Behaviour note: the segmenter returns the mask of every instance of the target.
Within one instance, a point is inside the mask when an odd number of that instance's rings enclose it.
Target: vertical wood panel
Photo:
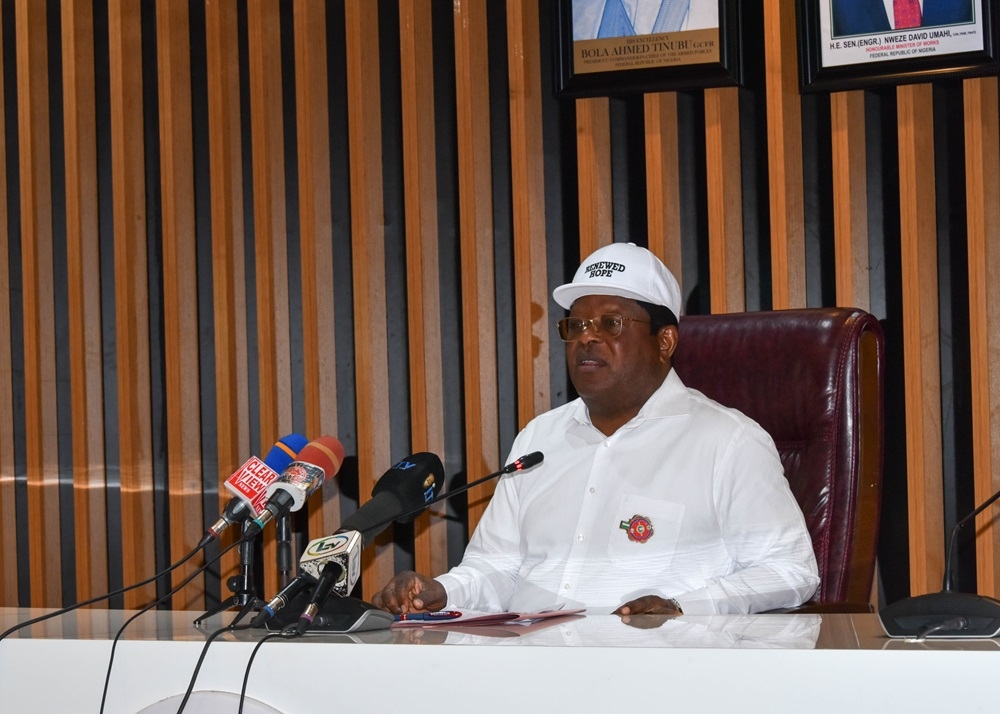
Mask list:
[[[336,346],[335,341],[333,254],[329,125],[329,100],[327,71],[326,0],[295,0],[294,7],[297,141],[302,304],[303,360],[306,434],[311,438],[323,434],[337,434]],[[310,534],[330,533],[339,525],[340,501],[337,481],[331,477],[323,488],[323,499],[313,498],[308,505]]]
[[[1000,476],[996,475],[994,465],[1000,461],[1000,420],[996,416],[1000,406],[1000,303],[996,287],[1000,282],[1000,129],[998,79],[994,77],[966,80],[964,84],[967,209],[970,309],[970,341],[972,397],[972,437],[976,505],[984,502],[1000,488]],[[996,524],[995,512],[987,509],[976,522],[977,593],[996,598],[1000,592],[1000,570],[996,565],[1000,550],[1000,528]]]
[[[497,383],[493,241],[489,88],[486,16],[485,4],[474,0],[454,0],[455,37],[461,268],[462,272],[464,393],[467,469],[470,479],[494,471],[499,460],[498,387]],[[470,532],[478,522],[494,489],[491,481],[470,491],[468,516]]]
[[[281,63],[280,0],[248,0],[248,15],[252,155],[256,306],[257,310],[257,351],[261,452],[266,452],[277,439],[291,431],[291,381],[286,210],[283,102]],[[272,529],[264,536],[264,562],[273,563],[278,555]],[[276,592],[279,586],[277,568],[264,568],[265,592]]]
[[[912,85],[897,88],[899,136],[899,168],[904,350],[905,354],[905,385],[910,554],[910,587],[913,595],[940,590],[943,572],[942,438],[941,429],[939,331],[937,281],[937,237],[936,232],[932,86]]]
[[[11,323],[10,260],[5,260],[0,266],[0,518],[0,574],[0,606],[17,606],[17,579],[16,536],[19,525],[15,513],[13,380],[11,342]],[[8,187],[6,141],[0,141],[0,217],[4,218],[0,224],[0,255],[9,255],[10,245],[7,197]],[[6,120],[5,92],[0,92],[0,127],[5,137],[10,135]],[[4,76],[3,52],[0,52],[0,77]],[[3,37],[3,18],[0,12],[0,37]]]
[[[445,455],[440,299],[438,259],[438,237],[433,60],[433,34],[430,0],[400,0],[400,21],[404,202],[406,218],[407,296],[408,303],[411,437],[414,452],[425,451]],[[442,519],[423,513],[415,523],[415,568],[418,572],[439,573],[447,569],[446,522]]]
[[[250,0],[247,5],[250,60],[250,102],[252,143],[253,203],[257,305],[257,331],[261,449],[265,452],[274,441],[291,429],[289,318],[287,261],[284,135],[280,9],[278,0]]]
[[[163,237],[164,364],[166,373],[167,442],[169,474],[170,560],[176,563],[202,536],[200,407],[196,238],[191,100],[190,29],[187,4],[166,0],[157,0],[157,39],[159,82],[161,182]],[[204,606],[204,580],[200,577],[173,599],[174,608],[196,609]],[[200,565],[189,561],[172,573],[172,582],[175,587]]]
[[[236,0],[206,0],[206,50],[211,210],[216,413],[215,420],[219,491],[223,505],[231,496],[222,486],[225,480],[250,453],[246,288],[244,261],[244,233],[242,181],[241,128]],[[232,551],[222,558],[220,571],[223,581],[235,571],[239,556]],[[231,543],[236,534],[224,534],[224,543]]]
[[[549,382],[549,303],[545,236],[542,98],[538,8],[535,0],[511,0],[507,5],[508,63],[510,80],[511,172],[513,203],[515,319],[517,349],[518,423],[522,427],[536,415],[549,409],[551,405]]]
[[[53,555],[60,552],[58,433],[56,409],[56,382],[53,280],[52,192],[50,171],[48,73],[45,5],[21,0],[16,5],[16,20],[18,27],[17,56],[21,207],[22,283],[24,322],[24,366],[26,451],[28,494],[28,526],[32,535],[29,544],[32,605],[54,607],[61,604],[61,576],[59,559]]]
[[[745,310],[745,295],[740,142],[739,123],[739,100],[737,87],[705,90],[706,151],[708,198],[709,251],[711,306],[711,313],[738,312]]]
[[[649,249],[661,259],[674,275],[684,294],[682,264],[680,203],[679,152],[677,103],[677,93],[650,93],[644,96],[644,110],[646,157],[648,232]]]
[[[831,110],[836,293],[838,305],[870,309],[867,184],[865,108],[864,91],[831,93]]]
[[[577,143],[577,164],[579,203],[580,256],[581,260],[598,248],[613,242],[613,203],[611,173],[611,150],[609,100],[605,98],[576,99]]]
[[[101,286],[99,245],[96,107],[95,101],[94,38],[92,2],[88,0],[72,0],[62,3],[64,120],[66,195],[67,260],[74,489],[74,509],[77,600],[86,600],[108,591],[107,524],[104,458],[103,349],[100,292]]]
[[[381,130],[382,124],[379,88],[380,71],[378,47],[378,5],[367,0],[346,0],[348,114],[350,158],[353,286],[354,298],[359,486],[361,499],[367,502],[382,465],[390,461],[389,440],[386,436],[389,414],[385,266]],[[394,575],[387,532],[364,555],[364,597],[369,598]]]
[[[770,210],[773,308],[777,309],[806,307],[806,295],[800,99],[798,89],[795,0],[776,0],[764,3],[769,187]]]
[[[142,48],[140,0],[108,0],[110,54],[112,177],[115,268],[115,299],[120,478],[121,484],[123,581],[129,584],[148,578],[154,571],[151,423],[150,368],[143,125]],[[126,607],[135,608],[153,599],[154,587],[147,586],[124,594]]]

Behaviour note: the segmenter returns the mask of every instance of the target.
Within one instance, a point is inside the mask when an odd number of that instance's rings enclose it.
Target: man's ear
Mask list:
[[[677,326],[666,326],[661,328],[657,334],[661,360],[669,362],[677,346],[679,337]]]

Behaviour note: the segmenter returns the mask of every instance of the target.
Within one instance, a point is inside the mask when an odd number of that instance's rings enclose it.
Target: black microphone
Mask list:
[[[409,511],[403,512],[373,526],[373,530],[378,529],[375,535],[394,521],[407,522],[402,519],[411,519],[424,510],[437,503],[469,490],[483,483],[501,476],[529,469],[542,462],[545,455],[540,451],[535,451],[520,457],[500,470],[474,481],[440,494],[426,503],[419,506]]]
[[[970,639],[975,638],[992,638],[1000,634],[1000,601],[987,596],[953,591],[954,576],[952,562],[957,534],[961,527],[996,501],[1000,496],[999,490],[973,511],[956,523],[951,532],[945,563],[942,591],[903,599],[882,609],[879,614],[883,628],[890,637]]]
[[[310,575],[303,572],[293,579],[278,594],[262,607],[255,617],[251,620],[250,627],[257,628],[263,626],[283,608],[298,596],[316,583],[316,579]]]
[[[444,468],[439,456],[429,452],[420,452],[404,458],[383,474],[373,488],[372,498],[342,522],[339,532],[355,530],[362,534],[362,547],[366,547],[392,522],[410,522],[433,501],[444,480]]]
[[[304,635],[314,622],[321,606],[326,600],[338,579],[346,572],[340,563],[331,561],[324,566],[321,572],[310,601],[300,616],[297,628],[298,635]]]

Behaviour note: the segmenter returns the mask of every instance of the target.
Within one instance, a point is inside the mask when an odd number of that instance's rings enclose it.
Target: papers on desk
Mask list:
[[[470,611],[463,611],[460,617],[443,620],[411,620],[393,622],[390,629],[395,629],[427,627],[439,628],[472,627],[493,627],[501,625],[516,625],[520,627],[526,627],[540,621],[577,615],[583,612],[584,608],[567,610],[555,609],[529,613],[512,612],[494,613],[485,613]]]

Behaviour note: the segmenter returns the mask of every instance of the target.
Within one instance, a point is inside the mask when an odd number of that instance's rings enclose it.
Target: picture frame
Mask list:
[[[992,6],[994,0],[923,0],[924,25],[893,30],[883,0],[797,0],[800,88],[803,93],[873,88],[878,86],[928,82],[940,79],[982,76],[1000,73],[1000,15]],[[865,11],[861,11],[861,3],[869,3]]]
[[[556,13],[554,47],[555,95],[560,98],[611,96],[664,91],[678,91],[741,85],[743,80],[741,0],[691,0],[682,29],[665,29],[663,0],[630,0],[626,3],[616,0],[553,0]],[[607,20],[608,4],[613,1],[625,8],[625,34],[614,34],[615,24]]]

